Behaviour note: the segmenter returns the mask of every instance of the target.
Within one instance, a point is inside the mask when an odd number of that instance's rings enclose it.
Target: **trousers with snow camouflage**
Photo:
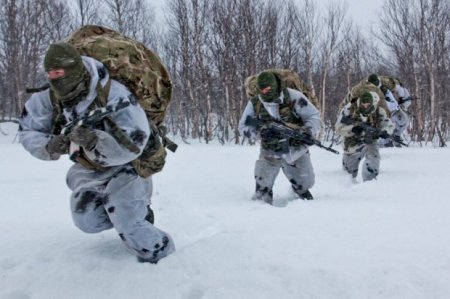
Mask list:
[[[152,191],[152,182],[151,177],[145,179],[137,175],[133,168],[129,165],[114,167],[104,172],[99,172],[87,169],[75,163],[67,173],[67,184],[73,192],[71,196],[71,210],[74,224],[83,231],[89,233],[96,233],[114,227],[125,245],[131,251],[142,261],[155,262],[171,253],[175,250],[174,244],[170,235],[154,226],[146,219]]]
[[[408,114],[401,109],[400,109],[394,113],[393,114],[391,118],[391,119],[395,126],[393,135],[396,136],[401,136],[408,126],[410,122]]]
[[[360,162],[364,159],[362,173],[363,180],[366,181],[376,178],[379,172],[380,162],[380,158],[378,145],[375,143],[370,144],[359,144],[353,147],[351,151],[345,151],[343,155],[343,166],[346,171],[351,174],[353,178],[356,178],[358,174],[358,170]]]
[[[292,163],[287,163],[286,160],[280,157],[276,157],[270,156],[266,150],[262,149],[261,150],[259,158],[256,162],[254,172],[256,184],[256,191],[263,190],[267,190],[271,192],[276,178],[281,168],[283,172],[293,186],[299,193],[303,193],[312,187],[315,181],[315,175],[308,150]]]

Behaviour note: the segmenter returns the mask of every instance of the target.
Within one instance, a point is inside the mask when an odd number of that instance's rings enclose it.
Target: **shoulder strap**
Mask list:
[[[52,105],[53,111],[53,121],[52,134],[54,135],[60,135],[63,128],[66,123],[66,120],[63,114],[63,110],[61,102],[58,101],[55,96],[53,91],[49,88],[49,97]]]
[[[129,136],[124,133],[110,116],[105,117],[106,122],[111,129],[111,133],[115,140],[118,142],[130,151],[134,153],[139,153],[140,151],[139,147],[135,145],[135,143],[130,140]],[[107,106],[108,98],[111,85],[111,80],[110,78],[103,88],[99,82],[96,87],[97,96],[95,100],[97,104],[102,107]]]
[[[255,96],[250,100],[253,106],[254,111],[255,113],[255,117],[257,117],[257,119],[259,115],[261,110],[261,102],[259,100],[258,96]]]

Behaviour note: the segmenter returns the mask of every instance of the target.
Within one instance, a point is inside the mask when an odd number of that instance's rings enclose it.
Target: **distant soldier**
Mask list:
[[[344,137],[344,147],[343,164],[344,170],[351,174],[353,179],[357,179],[359,164],[365,157],[362,175],[364,181],[371,180],[377,177],[379,173],[380,162],[379,147],[376,142],[380,138],[389,138],[393,131],[394,127],[390,119],[386,110],[378,105],[380,100],[378,92],[368,91],[361,94],[355,101],[347,103],[339,113],[336,125],[336,133]]]
[[[368,77],[368,81],[377,86],[378,86],[383,93],[391,115],[391,119],[395,127],[392,140],[388,140],[380,143],[387,147],[392,146],[401,147],[402,140],[401,136],[408,126],[410,122],[409,117],[406,111],[412,101],[408,90],[404,88],[398,79],[386,76],[378,76],[373,74]]]
[[[271,71],[265,71],[256,76],[256,85],[257,93],[248,103],[242,115],[239,126],[242,134],[252,139],[261,139],[260,157],[255,164],[255,170],[256,189],[252,200],[262,200],[270,204],[273,204],[273,186],[280,167],[291,183],[294,191],[300,198],[310,200],[314,198],[309,190],[314,185],[315,177],[310,157],[309,146],[313,142],[299,142],[283,136],[263,126],[259,127],[250,126],[245,122],[249,115],[265,122],[278,121],[282,122],[290,127],[300,131],[306,132],[305,136],[311,137],[320,130],[320,113],[303,93],[297,90],[285,87],[280,75]]]

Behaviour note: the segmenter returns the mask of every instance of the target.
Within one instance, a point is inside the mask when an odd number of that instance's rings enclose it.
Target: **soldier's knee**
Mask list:
[[[314,186],[315,180],[315,175],[313,174],[311,174],[303,178],[303,183],[304,189],[308,189],[312,188],[313,184]]]

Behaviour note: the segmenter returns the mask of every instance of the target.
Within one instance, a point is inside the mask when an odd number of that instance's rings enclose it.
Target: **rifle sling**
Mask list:
[[[123,146],[128,150],[134,153],[139,153],[140,151],[139,147],[133,142],[127,134],[123,132],[120,128],[110,116],[106,116],[104,119],[108,125],[111,129],[111,134],[116,141]],[[101,105],[101,107],[105,107],[107,104],[110,89],[111,85],[111,81],[110,78],[103,89],[100,83],[98,83],[96,89],[97,95],[96,99],[97,103]]]

